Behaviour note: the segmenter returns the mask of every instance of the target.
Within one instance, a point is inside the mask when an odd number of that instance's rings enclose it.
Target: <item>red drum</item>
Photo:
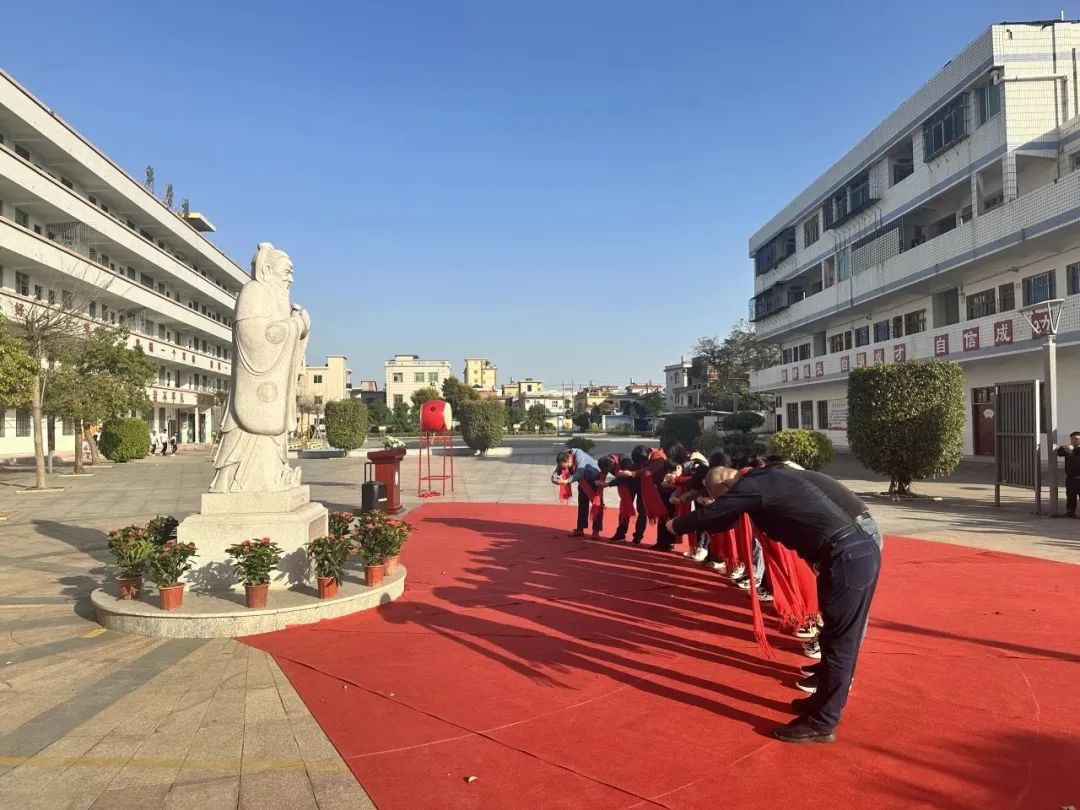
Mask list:
[[[421,409],[420,428],[421,432],[440,433],[450,432],[452,428],[452,410],[450,404],[444,400],[431,400],[424,403]]]

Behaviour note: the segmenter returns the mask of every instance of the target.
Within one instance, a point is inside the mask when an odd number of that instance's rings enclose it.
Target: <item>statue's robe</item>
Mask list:
[[[254,280],[245,285],[238,297],[233,325],[232,385],[222,426],[222,437],[214,457],[215,476],[210,487],[210,492],[270,492],[288,489],[299,484],[299,471],[288,464],[288,430],[295,422],[296,386],[308,338],[301,336],[303,325],[299,318],[291,316],[287,296],[277,293],[266,283]]]

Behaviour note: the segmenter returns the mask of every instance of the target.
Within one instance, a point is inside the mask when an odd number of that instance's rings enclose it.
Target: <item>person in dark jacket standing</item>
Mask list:
[[[1066,485],[1066,515],[1070,518],[1076,518],[1076,511],[1080,494],[1080,431],[1074,431],[1069,435],[1070,441],[1069,445],[1058,446],[1057,455],[1064,458]]]
[[[820,635],[821,663],[815,699],[809,704],[799,702],[800,717],[774,730],[775,737],[788,743],[833,742],[847,698],[861,640],[880,571],[880,548],[866,531],[800,472],[783,467],[768,467],[740,475],[731,468],[718,467],[710,470],[705,483],[711,494],[725,481],[729,486],[711,505],[668,522],[668,530],[674,534],[702,531],[721,531],[731,528],[744,512],[771,538],[794,551],[815,568],[824,627]]]

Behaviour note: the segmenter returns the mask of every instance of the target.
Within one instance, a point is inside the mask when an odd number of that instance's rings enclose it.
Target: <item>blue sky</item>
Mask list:
[[[773,3],[489,0],[485,2],[190,2],[172,3],[50,2],[46,16],[32,3],[7,4],[2,66],[138,178],[147,162],[155,166],[159,191],[168,182],[218,226],[214,240],[244,267],[259,240],[269,240],[290,252],[297,267],[294,299],[311,310],[314,325],[308,360],[330,352],[348,354],[355,379],[382,378],[383,361],[397,351],[450,360],[459,375],[465,355],[490,357],[504,379],[529,375],[554,383],[662,380],[662,369],[703,335],[722,334],[746,312],[753,285],[747,238],[993,21],[1057,18],[1059,6],[991,0],[908,0],[902,4],[777,2]]]

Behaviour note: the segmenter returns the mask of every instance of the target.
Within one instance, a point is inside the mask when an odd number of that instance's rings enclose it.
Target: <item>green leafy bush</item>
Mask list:
[[[580,449],[587,453],[591,452],[595,447],[595,442],[583,436],[574,436],[566,441],[566,447],[573,449]]]
[[[909,494],[912,480],[940,477],[951,473],[959,463],[962,454],[965,417],[964,374],[956,362],[935,360],[928,362],[906,362],[853,370],[848,380],[848,437],[851,450],[861,462],[871,470],[891,477],[890,492]]]
[[[179,543],[174,540],[169,540],[155,550],[148,559],[150,579],[160,587],[176,585],[180,577],[194,566],[189,560],[196,556],[196,547],[194,543]]]
[[[835,450],[832,442],[823,432],[804,429],[787,429],[774,434],[768,440],[766,446],[769,455],[779,455],[809,470],[818,470],[829,465],[835,458]]]
[[[764,417],[759,413],[752,411],[739,411],[725,416],[722,421],[723,430],[730,431],[749,432],[761,426],[764,422]]]
[[[327,442],[331,447],[348,451],[361,447],[365,440],[369,424],[369,413],[366,405],[358,399],[328,401],[325,406],[325,418]]]
[[[332,577],[340,586],[345,563],[349,555],[354,552],[350,538],[344,535],[336,536],[332,535],[315,538],[308,543],[307,553],[315,569],[315,576],[320,577]]]
[[[721,449],[724,445],[724,437],[712,431],[708,431],[703,433],[694,440],[691,445],[693,449],[701,453],[707,457],[713,453]]]
[[[227,548],[226,553],[232,557],[239,577],[244,586],[270,583],[270,575],[281,560],[283,550],[268,538],[264,537],[237,543]]]
[[[460,416],[463,438],[467,446],[482,453],[501,444],[504,435],[505,405],[499,400],[481,400],[462,402]]]
[[[148,538],[153,544],[159,548],[165,545],[171,538],[178,525],[177,519],[170,515],[168,516],[158,516],[151,520],[146,526],[146,534]]]
[[[147,423],[140,418],[118,418],[106,421],[101,428],[101,438],[98,445],[100,452],[109,460],[122,463],[134,459],[146,458],[150,450],[150,438]]]
[[[148,539],[145,527],[137,525],[131,525],[117,530],[110,531],[107,536],[107,546],[114,559],[113,568],[123,577],[135,577],[142,576],[148,560],[155,550],[153,543]]]
[[[660,432],[660,447],[666,447],[670,444],[677,441],[686,446],[691,446],[696,438],[702,433],[699,421],[696,417],[683,414],[675,414],[665,417]]]

